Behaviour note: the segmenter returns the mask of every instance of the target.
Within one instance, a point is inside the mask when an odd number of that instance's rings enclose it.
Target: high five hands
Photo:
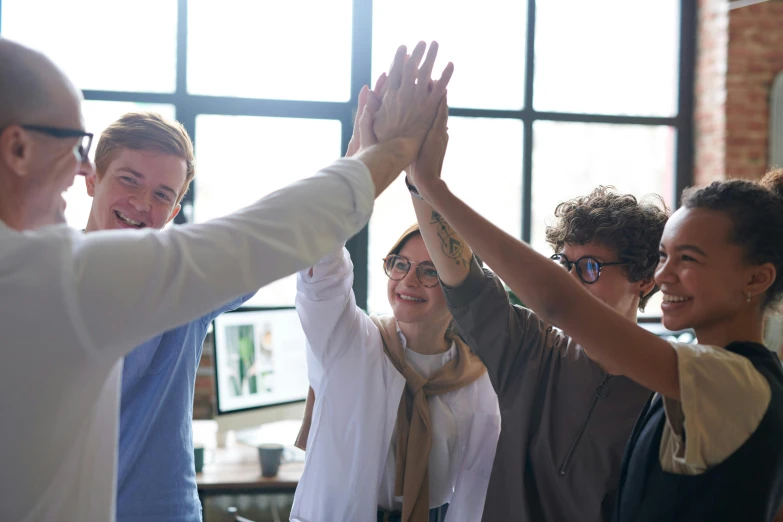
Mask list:
[[[405,45],[398,48],[388,75],[382,74],[378,79],[373,90],[364,85],[360,93],[353,134],[345,156],[352,156],[360,150],[381,142],[399,140],[405,143],[406,164],[417,164],[410,174],[424,182],[431,177],[439,177],[448,139],[447,126],[448,109],[445,96],[447,87],[454,70],[453,63],[448,63],[437,82],[430,79],[438,48],[437,42],[432,43],[422,64],[426,46],[425,42],[419,42],[409,57]]]

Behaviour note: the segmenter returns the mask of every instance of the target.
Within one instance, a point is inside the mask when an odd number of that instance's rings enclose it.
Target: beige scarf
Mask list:
[[[395,495],[403,498],[402,522],[427,522],[429,509],[429,482],[428,469],[432,438],[429,406],[426,397],[445,394],[467,386],[482,376],[486,369],[481,361],[457,335],[451,337],[457,348],[457,355],[431,376],[429,380],[422,377],[407,363],[398,333],[396,319],[392,316],[370,316],[380,331],[385,353],[395,367],[406,379],[405,391],[402,395],[397,415]],[[305,450],[312,419],[315,396],[311,387],[307,398],[305,415],[302,426],[296,441],[296,446]]]

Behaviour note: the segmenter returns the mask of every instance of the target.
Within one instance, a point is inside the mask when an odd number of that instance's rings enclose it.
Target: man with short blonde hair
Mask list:
[[[158,114],[150,112],[133,112],[124,115],[104,130],[97,145],[95,157],[96,173],[87,178],[87,190],[93,201],[86,231],[120,228],[160,228],[173,219],[181,209],[181,201],[195,176],[195,161],[192,143],[181,123],[167,120]],[[121,198],[123,203],[106,200]]]
[[[201,522],[201,508],[196,488],[192,434],[192,409],[196,374],[208,325],[222,312],[234,309],[251,297],[252,293],[234,300],[203,316],[146,341],[125,357],[122,376],[117,484],[117,521],[124,522]],[[161,229],[179,213],[181,202],[196,172],[192,142],[181,124],[150,112],[132,112],[124,115],[103,131],[96,149],[96,173],[86,178],[87,190],[93,201],[86,231],[133,228]]]

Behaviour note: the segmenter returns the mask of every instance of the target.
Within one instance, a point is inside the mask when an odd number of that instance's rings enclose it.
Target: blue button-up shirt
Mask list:
[[[252,294],[234,301],[208,315],[157,336],[138,347],[125,357],[122,384],[117,496],[117,522],[201,522],[201,507],[197,493],[192,436],[192,415],[196,375],[202,352],[203,342],[210,322],[221,313],[236,308],[250,298]]]

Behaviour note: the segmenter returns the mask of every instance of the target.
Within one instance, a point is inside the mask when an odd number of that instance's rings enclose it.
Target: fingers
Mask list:
[[[373,116],[380,109],[382,101],[380,97],[373,92],[368,92],[367,97],[366,103],[365,105],[370,112]]]
[[[378,140],[373,131],[374,113],[366,107],[360,118],[359,125],[359,134],[361,147],[362,149],[376,144]]]
[[[388,74],[387,88],[390,89],[395,90],[399,89],[402,81],[403,69],[407,52],[407,47],[403,45],[398,48]]]
[[[378,98],[382,98],[384,93],[388,78],[386,73],[384,71],[378,78],[376,82],[373,90],[373,94]]]
[[[434,124],[433,125],[433,129],[443,133],[447,133],[448,127],[448,110],[447,97],[448,96],[444,95],[441,100],[439,105]]]
[[[419,64],[420,64],[426,48],[426,42],[420,41],[416,46],[404,66],[401,84],[401,89],[411,90],[414,88],[417,76]]]
[[[358,105],[355,117],[354,128],[357,126],[362,113],[367,102],[369,91],[368,86],[364,85],[359,94],[358,101]]]
[[[432,71],[439,48],[439,44],[434,40],[430,45],[427,55],[421,67],[418,72],[418,82],[421,84],[428,84],[431,76]]]
[[[449,82],[452,76],[454,71],[454,67],[453,63],[449,62],[443,71],[439,80],[435,84],[433,90],[434,95],[439,96],[444,95]]]

